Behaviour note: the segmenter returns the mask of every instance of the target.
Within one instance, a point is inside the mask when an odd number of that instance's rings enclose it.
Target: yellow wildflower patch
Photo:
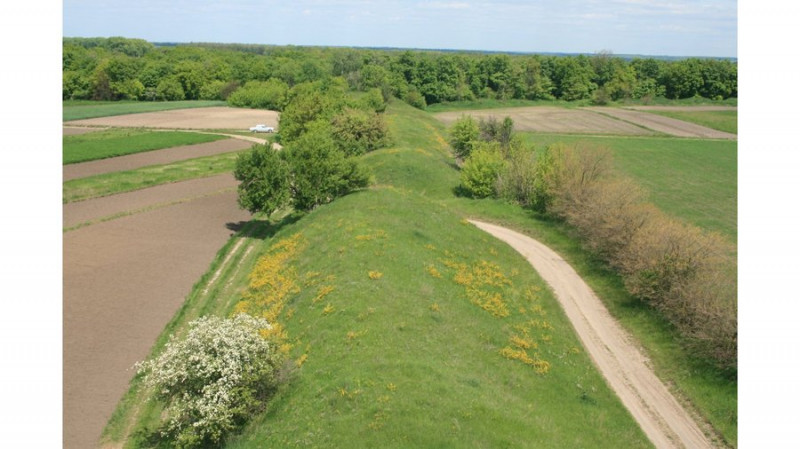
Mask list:
[[[440,308],[438,304],[436,303],[434,303],[430,305],[429,309],[434,312],[439,312],[440,310]]]
[[[334,306],[331,304],[329,302],[323,310],[323,315],[327,315],[331,313],[335,310]]]
[[[442,276],[440,272],[433,265],[429,265],[426,267],[426,271],[432,276],[436,278],[441,278]]]
[[[380,279],[383,275],[384,274],[378,271],[369,271],[368,275],[371,280],[376,280]]]

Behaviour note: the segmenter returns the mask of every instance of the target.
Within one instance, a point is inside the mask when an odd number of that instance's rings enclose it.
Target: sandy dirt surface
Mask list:
[[[238,183],[230,172],[214,176],[155,186],[139,190],[77,202],[70,203],[63,205],[62,219],[64,228],[70,228],[88,222],[92,222],[129,212],[166,205],[225,191],[231,191],[235,189]]]
[[[652,135],[656,133],[630,123],[612,118],[585,109],[572,109],[543,106],[541,107],[528,107],[459,111],[434,114],[436,118],[449,125],[463,115],[470,115],[477,119],[493,116],[500,120],[509,115],[514,121],[514,129],[521,131],[528,131],[554,133],[600,134],[619,135]]]
[[[713,447],[700,428],[651,370],[647,360],[631,341],[625,332],[611,316],[603,304],[566,261],[544,245],[522,234],[495,225],[474,221],[470,221],[476,226],[508,244],[525,257],[551,287],[587,351],[603,375],[654,445],[658,448],[709,448]]]
[[[73,125],[86,126],[136,127],[180,129],[239,129],[246,130],[258,124],[264,124],[277,128],[279,113],[275,111],[225,107],[208,107],[133,114],[78,120],[64,123],[65,126]]]
[[[66,232],[63,236],[63,383],[64,448],[96,448],[103,428],[133,375],[132,364],[146,357],[154,341],[180,306],[194,284],[207,269],[217,252],[233,233],[228,227],[250,219],[250,214],[239,209],[234,190],[200,197],[182,203],[150,210]],[[106,215],[112,210],[131,210],[151,200],[162,202],[168,194],[139,191],[65,206],[65,219],[78,204],[91,210],[94,201],[101,204],[86,216]],[[160,187],[168,189],[186,189],[186,184],[178,183]],[[145,201],[135,195],[153,196]],[[196,195],[200,192],[196,189],[187,189]]]
[[[714,139],[737,139],[736,135],[680,120],[655,114],[651,114],[640,110],[631,110],[618,108],[604,107],[591,107],[582,109],[607,115],[660,132],[674,136],[683,137],[716,138]]]
[[[76,135],[88,133],[103,130],[104,128],[75,127],[69,126],[64,126],[62,129],[62,136]]]
[[[167,164],[188,159],[210,156],[230,152],[239,151],[250,148],[253,143],[238,139],[226,139],[217,141],[200,144],[183,146],[145,152],[99,160],[73,164],[63,165],[63,180],[65,181],[112,172],[131,170],[147,166]]]

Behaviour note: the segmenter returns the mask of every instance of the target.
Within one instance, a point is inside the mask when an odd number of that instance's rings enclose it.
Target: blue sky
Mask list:
[[[604,50],[619,54],[737,57],[737,4],[735,0],[506,0],[490,1],[468,0],[421,1],[313,0],[281,1],[251,0],[212,1],[205,0],[137,1],[63,0],[63,35],[69,37],[100,37],[119,36],[140,38],[157,42],[213,42],[294,45],[371,46],[464,49],[533,52],[593,53]]]

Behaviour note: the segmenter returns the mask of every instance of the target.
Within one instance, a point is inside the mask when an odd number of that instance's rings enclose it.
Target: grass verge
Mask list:
[[[216,175],[232,171],[239,152],[232,152],[217,155],[186,160],[170,164],[145,167],[133,170],[103,174],[64,182],[62,189],[62,203],[67,203],[132,191],[163,184]]]
[[[210,134],[192,133],[172,131],[151,131],[143,130],[112,129],[90,133],[63,137],[63,164],[69,164],[90,161],[137,153],[188,145],[205,143],[223,139],[226,137]]]
[[[198,101],[138,102],[104,102],[82,101],[64,101],[62,104],[62,113],[63,121],[68,121],[136,113],[166,111],[166,110],[222,106],[228,105],[225,101],[207,101],[202,100]]]

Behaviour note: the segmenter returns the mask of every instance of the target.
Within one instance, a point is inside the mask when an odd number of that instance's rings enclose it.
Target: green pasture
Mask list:
[[[79,101],[64,101],[62,104],[62,111],[63,121],[69,121],[101,117],[149,112],[156,112],[177,109],[197,108],[217,106],[225,106],[228,104],[223,101],[216,101],[198,100],[190,101],[168,101],[148,102],[130,101],[126,102],[122,101],[111,102]]]
[[[173,147],[210,142],[227,138],[222,136],[206,134],[171,131],[151,131],[139,129],[111,129],[102,131],[68,136],[63,137],[62,157],[63,165],[101,159]]]
[[[729,236],[735,243],[737,235],[737,142],[725,140],[693,139],[654,137],[601,137],[524,133],[529,142],[541,147],[557,142],[572,144],[578,143],[606,147],[612,150],[615,166],[620,172],[632,178],[647,190],[650,200],[662,210],[702,228]]]
[[[652,113],[693,123],[717,130],[734,134],[738,134],[738,111],[675,111],[649,110],[648,113]]]

